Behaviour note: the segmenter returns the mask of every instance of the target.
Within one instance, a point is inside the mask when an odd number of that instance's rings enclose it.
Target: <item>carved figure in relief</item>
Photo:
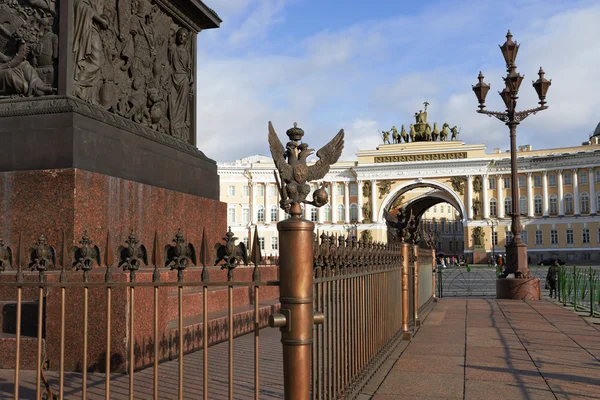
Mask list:
[[[56,62],[58,55],[58,35],[55,34],[52,29],[52,20],[49,18],[42,18],[40,21],[40,26],[42,30],[41,36],[37,45],[32,48],[33,60],[33,65],[41,78],[47,85],[55,86],[55,72]]]
[[[104,59],[103,43],[101,39],[100,30],[108,30],[109,24],[105,16],[102,15],[103,7],[103,1],[93,0],[74,0],[73,7],[74,13],[73,36],[73,48],[74,78],[75,84],[74,95],[92,104],[98,104],[99,84],[101,76],[101,69]]]
[[[484,239],[485,233],[482,227],[476,227],[473,229],[472,236],[474,246],[483,246]]]
[[[148,75],[152,72],[153,60],[156,59],[155,40],[155,31],[152,24],[151,4],[146,0],[139,0],[136,12],[129,21],[129,38],[125,44],[121,56],[127,62],[123,67],[124,70],[131,68],[141,71],[144,75]]]
[[[169,63],[172,69],[172,87],[169,96],[169,107],[170,127],[171,135],[185,141],[189,141],[190,127],[190,122],[189,103],[193,95],[192,87],[193,83],[192,59],[187,45],[188,37],[188,30],[181,28],[177,31],[175,44],[172,44],[169,49],[168,56]]]

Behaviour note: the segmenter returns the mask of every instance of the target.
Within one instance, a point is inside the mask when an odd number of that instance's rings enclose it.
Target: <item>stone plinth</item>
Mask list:
[[[496,280],[496,285],[497,299],[531,300],[541,300],[541,292],[540,279],[536,278],[523,279],[509,278],[500,278]]]

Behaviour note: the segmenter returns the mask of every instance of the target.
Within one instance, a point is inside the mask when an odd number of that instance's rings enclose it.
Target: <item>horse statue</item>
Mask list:
[[[451,128],[452,135],[451,138],[452,141],[458,140],[458,130],[457,126],[453,126],[455,127]]]
[[[402,139],[405,142],[403,143],[407,143],[409,142],[409,138],[408,134],[405,129],[404,125],[402,125],[400,134]]]
[[[396,144],[400,143],[400,135],[399,135],[397,130],[395,126],[394,125],[391,129],[392,135],[393,143]]]
[[[414,124],[410,124],[409,131],[409,133],[410,141],[413,142],[415,141],[416,133],[414,126]]]
[[[432,134],[432,141],[437,141],[440,135],[440,132],[438,128],[437,123],[434,123],[434,126]]]
[[[423,136],[424,141],[432,141],[432,132],[431,127],[428,123],[425,128],[425,130]]]
[[[448,136],[450,132],[449,127],[450,126],[446,123],[444,123],[440,135],[440,141],[447,141]]]

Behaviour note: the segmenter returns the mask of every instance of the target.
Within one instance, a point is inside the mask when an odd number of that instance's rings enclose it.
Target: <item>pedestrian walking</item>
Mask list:
[[[545,287],[550,290],[550,298],[556,298],[557,296],[558,273],[558,260],[554,259],[551,266],[549,267],[548,272],[546,278],[546,282]]]

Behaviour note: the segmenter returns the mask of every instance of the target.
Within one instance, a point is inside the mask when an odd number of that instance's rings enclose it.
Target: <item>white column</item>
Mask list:
[[[364,219],[362,207],[363,205],[363,187],[362,189],[363,182],[358,180],[357,180],[356,184],[357,182],[358,203],[357,201],[358,209],[358,223],[362,223],[363,219]]]
[[[337,222],[337,196],[336,198],[337,192],[337,182],[333,181],[335,182],[332,182],[330,187],[332,188],[330,189],[331,195],[331,220],[332,224],[338,223]]]
[[[497,199],[497,212],[498,218],[504,218],[504,202],[503,189],[502,187],[503,183],[503,179],[502,175],[497,175],[496,177]]]
[[[371,222],[376,224],[377,220],[377,185],[376,187],[377,181],[375,180],[371,180],[371,203],[372,201],[371,208]]]
[[[590,208],[590,214],[593,215],[597,213],[597,199],[595,191],[595,183],[594,168],[588,168],[589,175],[588,180],[589,184]]]
[[[574,211],[574,215],[580,215],[580,201],[579,196],[578,175],[578,171],[576,168],[572,170],[572,180],[574,193],[573,194]]]
[[[564,202],[563,185],[563,181],[562,170],[558,170],[557,172],[558,178],[558,200],[559,206],[558,215],[560,216],[564,216]]]
[[[278,211],[278,221],[281,221],[285,219],[286,217],[285,212],[281,207],[280,203],[281,199],[279,190],[277,190],[276,205],[277,203]]]
[[[344,215],[345,223],[350,223],[350,199],[349,186],[349,182],[345,181],[347,182],[344,182]]]
[[[483,175],[481,176],[482,184],[482,196],[483,218],[485,219],[489,218],[489,210],[488,189],[488,177],[487,175]]]
[[[256,185],[258,185],[254,182],[251,182],[250,191],[250,198],[249,205],[251,217],[251,223],[256,226],[257,220],[257,210],[255,206]]]
[[[470,174],[468,177],[467,175],[467,210],[468,218],[469,220],[473,219],[473,178]]]
[[[528,217],[534,217],[534,203],[533,186],[533,182],[532,173],[528,172],[530,173],[527,173],[527,195],[528,213]]]
[[[543,171],[542,174],[543,199],[543,216],[548,217],[549,215],[549,201],[548,186],[548,182],[547,171]]]
[[[324,207],[322,206],[317,209],[317,222],[320,224],[322,224],[324,219]]]
[[[265,223],[268,224],[272,222],[271,217],[271,213],[270,209],[271,205],[270,200],[270,189],[271,185],[268,183],[264,183],[265,189]]]
[[[311,219],[312,206],[310,204],[306,204],[305,202],[304,207],[304,218],[310,221]]]

